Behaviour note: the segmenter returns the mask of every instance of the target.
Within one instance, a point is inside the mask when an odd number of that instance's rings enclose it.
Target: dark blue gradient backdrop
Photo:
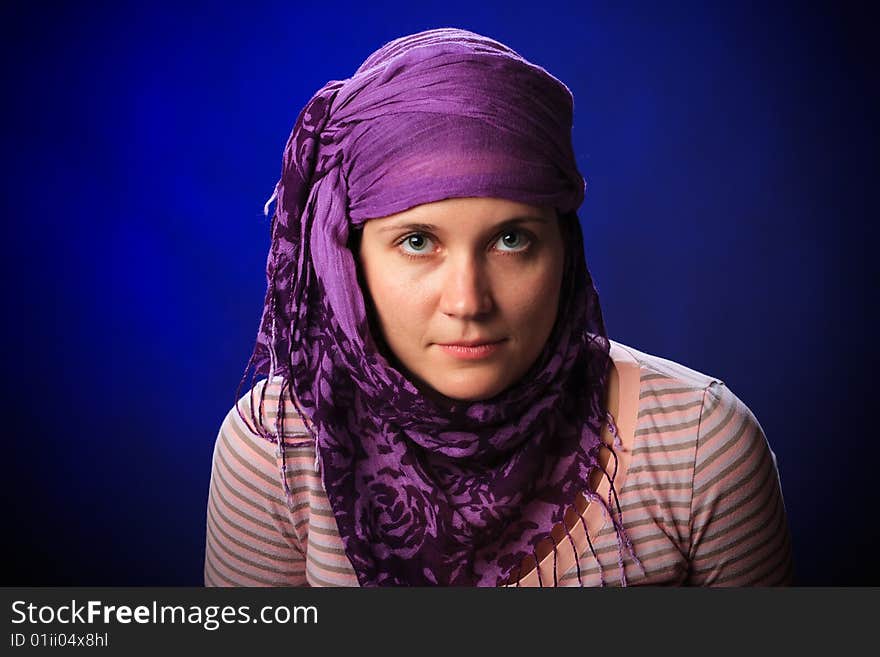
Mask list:
[[[876,301],[876,238],[877,82],[868,59],[868,17],[840,7],[758,9],[699,2],[660,8],[664,3],[421,3],[258,3],[247,9],[202,3],[5,2],[2,11],[3,87],[4,343],[4,585],[199,585],[202,577],[206,500],[213,444],[251,350],[263,299],[268,224],[261,210],[279,175],[282,148],[300,109],[326,80],[347,78],[369,53],[396,36],[432,27],[459,26],[498,38],[562,79],[575,94],[575,149],[589,188],[581,213],[589,265],[597,282],[611,337],[723,379],[757,415],[778,457],[795,544],[798,584],[880,584],[873,546],[878,451],[870,425],[871,308]]]

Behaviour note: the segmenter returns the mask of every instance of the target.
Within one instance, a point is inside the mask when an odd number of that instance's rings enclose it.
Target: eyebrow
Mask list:
[[[404,230],[431,232],[436,232],[440,230],[437,225],[425,223],[408,223],[404,224],[394,224],[381,228],[378,232],[382,233],[386,232]],[[495,225],[494,228],[500,228],[523,223],[534,222],[544,224],[548,224],[548,219],[540,216],[521,216],[505,220]]]

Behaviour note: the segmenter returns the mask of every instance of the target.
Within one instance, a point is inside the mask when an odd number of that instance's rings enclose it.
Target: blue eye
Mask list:
[[[428,244],[430,244],[430,239],[422,233],[414,233],[402,239],[401,246],[407,245],[410,250],[404,249],[404,253],[409,254],[414,253],[423,254],[429,251]]]
[[[515,252],[523,251],[530,245],[530,241],[521,231],[517,231],[508,231],[501,235],[497,243],[503,244],[508,249],[501,249],[502,251]]]

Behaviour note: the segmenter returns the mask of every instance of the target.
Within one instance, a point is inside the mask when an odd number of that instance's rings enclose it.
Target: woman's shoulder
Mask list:
[[[281,386],[261,381],[234,403],[222,422],[214,445],[208,501],[205,565],[205,584],[211,586],[301,586],[306,584],[304,560],[306,539],[301,527],[308,527],[302,520],[308,517],[308,504],[294,494],[293,505],[288,492],[293,485],[286,485],[276,442],[270,441],[268,431],[272,425],[273,407],[277,405]],[[259,407],[262,398],[264,417],[260,420]],[[252,409],[259,420],[256,424],[251,417]],[[286,460],[289,467],[293,459],[288,456]]]
[[[722,410],[740,415],[751,415],[751,411],[721,378],[689,367],[673,360],[644,352],[622,343],[612,341],[612,352],[623,353],[639,370],[639,417],[650,415],[675,415],[680,421],[685,416],[701,417]]]
[[[228,410],[221,424],[215,440],[212,458],[212,494],[217,506],[215,512],[221,522],[238,525],[251,534],[262,531],[267,522],[285,522],[287,505],[281,479],[278,443],[272,438],[281,384],[268,383],[264,380],[257,383]],[[302,428],[299,435],[306,433],[298,415],[285,420],[285,443],[296,428]],[[262,417],[260,411],[261,399],[263,408]]]
[[[689,389],[702,391],[714,383],[724,383],[720,378],[696,370],[672,360],[644,352],[633,347],[613,340],[609,340],[613,350],[626,355],[638,365],[642,387],[650,389],[654,384],[668,387],[671,383],[678,389]]]
[[[237,400],[236,405],[230,411],[228,416],[238,416],[250,432],[262,436],[274,436],[282,435],[286,438],[300,438],[310,435],[302,418],[291,398],[289,388],[282,377],[273,377],[259,380]]]
[[[649,441],[654,449],[668,448],[681,452],[688,446],[692,447],[697,460],[695,467],[702,472],[712,473],[711,464],[730,463],[747,455],[765,454],[775,465],[775,456],[770,450],[763,430],[756,416],[746,404],[721,378],[707,374],[671,360],[643,352],[628,346],[617,343],[618,347],[626,351],[638,364],[640,374],[638,423],[637,436],[641,435],[641,442]]]
[[[622,350],[637,363],[639,371],[638,428],[636,433],[664,443],[672,442],[680,450],[686,441],[704,444],[721,442],[731,448],[735,442],[742,449],[754,448],[756,442],[766,443],[763,431],[754,413],[721,378],[699,371],[669,359],[647,353],[626,345],[614,343],[618,350]]]
[[[268,466],[274,467],[278,457],[278,436],[282,435],[285,445],[300,447],[310,443],[310,435],[300,415],[291,401],[280,376],[272,379],[262,379],[240,397],[227,413],[221,424],[216,443],[216,450],[221,457],[233,455],[241,462],[258,466],[261,470]]]
[[[651,500],[663,498],[661,517],[669,525],[688,529],[680,535],[680,548],[688,554],[689,568],[688,583],[696,585],[746,585],[790,583],[791,579],[791,545],[777,459],[754,411],[721,379],[670,360],[621,345],[638,362],[640,373],[639,413],[632,467],[627,480],[634,495],[648,489]]]

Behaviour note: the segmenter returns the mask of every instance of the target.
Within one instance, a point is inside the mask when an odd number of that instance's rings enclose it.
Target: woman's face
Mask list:
[[[412,377],[450,398],[473,401],[491,398],[519,380],[538,357],[552,330],[557,313],[564,263],[564,248],[555,210],[495,198],[455,198],[424,204],[390,216],[365,222],[358,256],[385,343]]]

